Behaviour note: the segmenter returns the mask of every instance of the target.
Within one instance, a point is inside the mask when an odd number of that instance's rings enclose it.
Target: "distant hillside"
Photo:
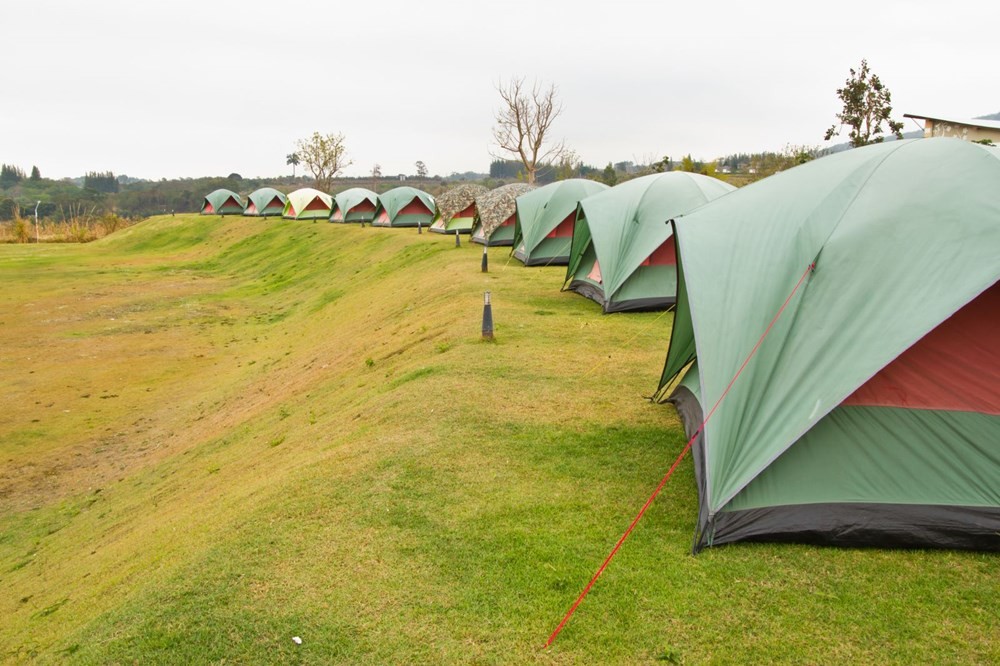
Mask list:
[[[1000,120],[1000,112],[995,113],[976,117],[976,119],[987,120]]]

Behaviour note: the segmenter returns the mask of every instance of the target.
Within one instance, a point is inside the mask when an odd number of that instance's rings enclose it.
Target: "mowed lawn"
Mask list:
[[[656,389],[669,335],[671,314],[601,315],[595,303],[561,291],[563,267],[525,269],[502,248],[490,249],[490,273],[480,273],[481,247],[428,233],[292,221],[167,215],[87,245],[0,246],[0,658],[7,662],[142,663],[888,663],[1000,663],[1000,559],[993,553],[825,549],[793,545],[734,545],[690,555],[696,500],[690,460],[685,461],[552,648],[542,649],[547,637],[686,443],[674,409],[643,399]],[[483,291],[493,293],[496,342],[480,341]]]

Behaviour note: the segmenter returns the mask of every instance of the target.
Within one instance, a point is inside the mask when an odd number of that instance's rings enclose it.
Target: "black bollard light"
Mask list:
[[[493,327],[494,329],[490,293],[491,292],[487,291],[484,294],[484,305],[482,325],[482,339],[492,341],[494,337]]]
[[[486,273],[488,272],[488,258],[487,247],[484,246],[481,264],[481,272]]]
[[[418,220],[418,234],[422,234],[422,227],[421,222],[422,221]]]
[[[455,247],[459,247],[462,245],[461,244],[459,232],[456,228],[455,233]]]

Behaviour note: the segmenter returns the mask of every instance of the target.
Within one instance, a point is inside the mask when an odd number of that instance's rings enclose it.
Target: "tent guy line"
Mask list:
[[[693,444],[746,367],[757,352],[792,299],[815,268],[815,260],[808,265],[798,281],[725,389],[691,436],[682,450],[633,520],[625,531],[549,637],[543,648],[547,649],[552,645],[578,607],[634,529],[691,448]]]

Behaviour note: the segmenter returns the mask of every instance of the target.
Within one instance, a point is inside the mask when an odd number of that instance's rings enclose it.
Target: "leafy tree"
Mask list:
[[[290,165],[293,166],[293,178],[295,175],[295,169],[298,164],[300,164],[300,160],[299,155],[295,152],[286,155],[286,165]]]
[[[84,179],[84,190],[101,193],[115,193],[119,191],[119,184],[115,176],[110,170],[106,172],[86,172]]]
[[[748,182],[754,182],[779,172],[815,159],[819,155],[816,147],[787,145],[781,153],[769,152],[754,154],[749,156],[748,169],[750,176]]]
[[[664,156],[662,160],[659,161],[652,164],[652,170],[656,173],[661,173],[671,171],[673,166],[671,158],[668,156]]]
[[[0,167],[0,187],[5,188],[15,185],[25,178],[24,171],[14,165],[2,164]]]
[[[423,161],[418,160],[415,164],[416,172],[417,177],[422,179],[427,177],[428,171],[427,167]]]
[[[37,166],[33,166],[31,172],[30,176],[30,180],[37,181],[41,180],[41,176],[39,168]]]
[[[243,180],[242,176],[238,173],[233,173],[229,174],[227,178],[231,180],[237,181],[241,181]]]
[[[307,139],[299,140],[296,145],[298,157],[314,177],[316,189],[326,193],[331,190],[334,178],[346,167],[352,163],[347,157],[344,134],[322,134],[315,132]]]
[[[618,179],[617,173],[612,163],[610,161],[604,169],[602,175],[602,181],[609,186],[613,186],[617,183]]]
[[[545,89],[535,82],[529,91],[524,85],[524,78],[516,79],[496,86],[503,102],[496,114],[493,137],[497,147],[502,151],[516,156],[523,165],[527,183],[535,183],[537,170],[541,164],[558,160],[565,148],[563,141],[545,147],[549,131],[553,123],[563,110],[554,84]]]
[[[845,125],[850,128],[849,136],[852,147],[858,147],[874,143],[880,143],[885,139],[882,135],[882,124],[886,123],[889,131],[898,139],[902,139],[902,122],[891,120],[890,115],[892,111],[890,91],[882,83],[877,75],[870,73],[867,61],[863,59],[859,71],[852,68],[844,87],[837,90],[837,95],[844,104],[843,110],[836,115],[840,124],[835,124],[828,129],[824,137],[827,141],[838,135]]]

